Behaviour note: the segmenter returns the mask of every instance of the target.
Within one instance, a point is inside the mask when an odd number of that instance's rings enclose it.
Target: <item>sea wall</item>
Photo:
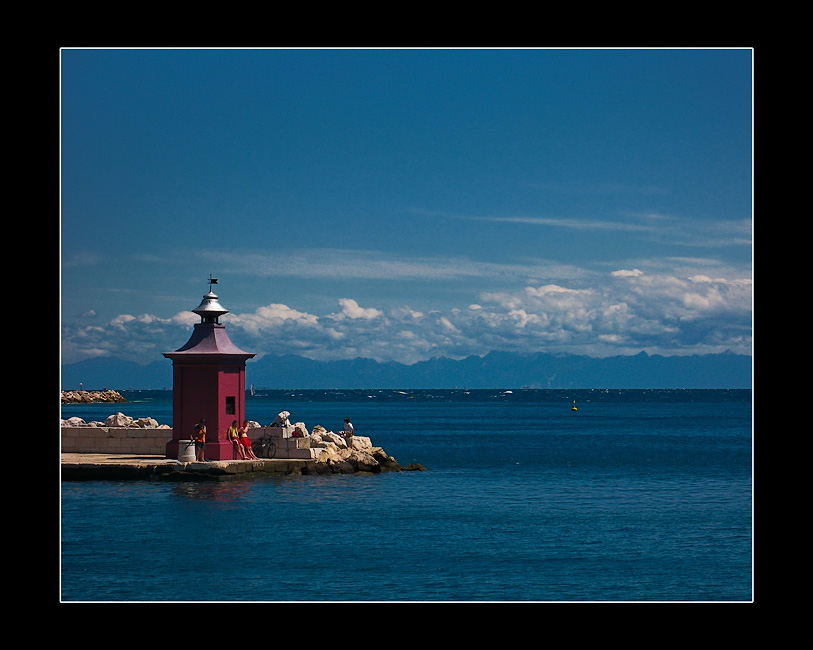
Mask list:
[[[153,418],[140,418],[136,420],[119,412],[110,416],[103,422],[86,422],[80,418],[74,417],[61,421],[61,452],[66,453],[131,454],[156,455],[165,455],[166,445],[172,438],[172,428],[166,425],[160,425]]]
[[[61,452],[66,453],[122,454],[158,455],[164,456],[166,451],[166,444],[172,439],[172,428],[152,428],[73,426],[62,426],[61,431]]]

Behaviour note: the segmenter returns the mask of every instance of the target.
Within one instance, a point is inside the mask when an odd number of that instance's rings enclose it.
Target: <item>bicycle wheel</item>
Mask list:
[[[272,441],[268,441],[265,447],[265,457],[269,459],[274,458],[276,451],[276,444]]]

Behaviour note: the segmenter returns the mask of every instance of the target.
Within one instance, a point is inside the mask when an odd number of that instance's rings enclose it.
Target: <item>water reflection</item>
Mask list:
[[[175,496],[197,500],[203,500],[218,503],[226,503],[244,500],[252,494],[249,484],[242,482],[224,482],[212,481],[210,482],[186,482],[176,483],[172,485],[171,493]]]
[[[184,500],[202,501],[220,504],[230,504],[249,501],[285,504],[314,504],[376,502],[392,498],[392,489],[404,489],[404,483],[420,479],[419,473],[406,472],[387,474],[361,474],[310,476],[287,476],[271,477],[253,480],[189,482],[174,483],[169,486],[169,494]]]

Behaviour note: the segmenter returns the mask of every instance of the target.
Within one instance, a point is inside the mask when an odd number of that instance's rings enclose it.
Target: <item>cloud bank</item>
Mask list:
[[[752,284],[750,280],[715,278],[705,275],[682,276],[644,272],[636,268],[623,268],[607,273],[585,287],[558,280],[559,284],[529,283],[521,289],[480,293],[478,302],[441,311],[419,311],[407,305],[388,309],[347,297],[337,299],[335,312],[315,315],[284,304],[269,304],[245,313],[229,313],[222,319],[233,342],[243,349],[258,354],[294,354],[320,360],[349,359],[359,357],[409,364],[434,357],[461,358],[494,350],[583,354],[597,357],[639,353],[673,355],[733,352],[750,355],[752,342]],[[198,317],[191,312],[181,312],[170,318],[123,314],[101,325],[80,323],[63,326],[62,359],[64,364],[101,356],[119,357],[142,363],[152,362],[185,344]]]

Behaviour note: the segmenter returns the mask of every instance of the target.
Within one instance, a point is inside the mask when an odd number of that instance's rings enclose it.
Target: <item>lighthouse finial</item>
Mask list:
[[[198,307],[191,311],[200,315],[202,323],[218,323],[219,316],[227,314],[228,310],[223,307],[219,302],[218,297],[212,292],[212,285],[217,284],[218,280],[210,274],[208,279],[209,285],[209,293],[204,296],[202,301]]]

